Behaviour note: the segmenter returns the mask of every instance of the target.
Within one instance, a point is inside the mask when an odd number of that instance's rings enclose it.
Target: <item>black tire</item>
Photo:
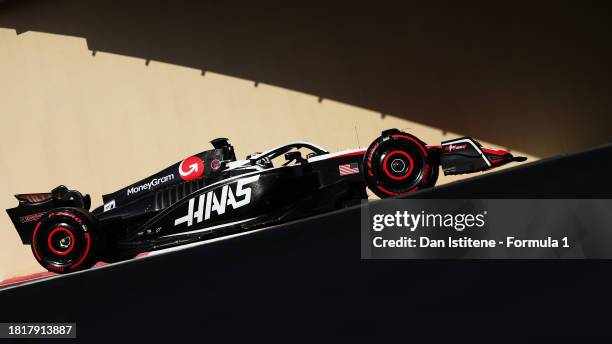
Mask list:
[[[364,157],[363,168],[367,185],[378,197],[383,198],[398,196],[433,186],[437,180],[439,169],[438,163],[432,152],[428,152],[426,144],[413,135],[396,130],[389,130],[370,144]]]
[[[90,268],[97,262],[103,251],[103,238],[97,231],[97,223],[94,217],[86,210],[78,208],[65,207],[51,210],[42,217],[36,226],[32,236],[31,247],[36,260],[47,270],[58,273],[67,273]]]

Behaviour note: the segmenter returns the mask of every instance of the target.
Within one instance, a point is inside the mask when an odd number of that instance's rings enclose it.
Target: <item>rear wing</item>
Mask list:
[[[55,208],[68,206],[89,209],[91,201],[89,195],[83,196],[79,191],[71,190],[62,185],[57,187],[48,193],[17,194],[15,197],[19,202],[18,207],[7,209],[6,211],[14,225],[18,233],[23,244],[30,244],[33,231],[42,216],[47,212]]]

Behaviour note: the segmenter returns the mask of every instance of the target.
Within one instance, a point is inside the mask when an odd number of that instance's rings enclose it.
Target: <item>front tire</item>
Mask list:
[[[58,273],[67,273],[90,268],[96,263],[102,252],[103,246],[103,239],[97,231],[97,223],[95,219],[88,211],[78,208],[65,207],[52,210],[43,216],[34,229],[31,244],[32,251],[37,261],[47,270]]]
[[[386,131],[369,146],[364,157],[363,168],[367,185],[379,198],[386,198],[406,194],[435,185],[438,175],[439,166],[432,154],[426,149],[426,144],[413,135],[395,129]]]

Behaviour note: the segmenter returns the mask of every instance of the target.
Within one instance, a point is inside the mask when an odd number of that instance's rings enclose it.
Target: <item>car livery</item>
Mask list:
[[[20,205],[7,211],[24,244],[30,245],[37,262],[50,271],[65,273],[88,268],[100,260],[111,262],[130,258],[141,252],[162,249],[263,227],[326,212],[356,204],[366,197],[368,188],[380,198],[398,196],[435,186],[440,168],[446,174],[461,174],[487,170],[514,161],[526,160],[504,151],[482,147],[476,140],[466,137],[445,141],[438,145],[428,145],[413,135],[394,129],[385,131],[366,148],[332,153],[317,145],[304,141],[291,142],[261,153],[252,154],[241,160],[236,159],[233,146],[224,137],[211,141],[213,148],[182,160],[155,174],[102,197],[103,204],[90,212],[91,196],[60,186],[47,193],[23,194],[16,195]]]

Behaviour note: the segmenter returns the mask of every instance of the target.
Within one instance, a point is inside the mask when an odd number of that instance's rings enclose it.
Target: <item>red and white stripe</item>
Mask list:
[[[354,163],[350,164],[347,164],[339,165],[339,170],[340,176],[350,175],[359,173],[359,169],[358,164]]]

